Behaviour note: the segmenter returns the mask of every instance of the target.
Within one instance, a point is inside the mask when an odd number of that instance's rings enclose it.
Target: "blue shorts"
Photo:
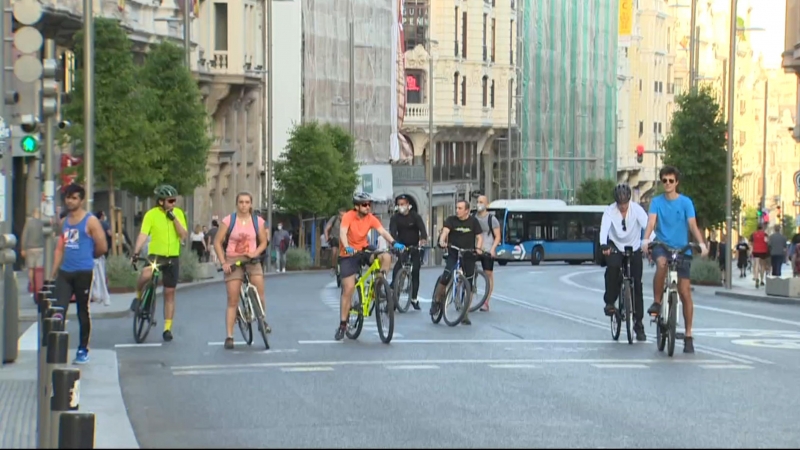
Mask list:
[[[678,264],[677,271],[679,279],[690,279],[690,272],[692,257],[691,255],[683,255],[682,260]],[[672,255],[661,246],[657,246],[652,249],[652,259],[657,262],[659,258],[667,259]]]

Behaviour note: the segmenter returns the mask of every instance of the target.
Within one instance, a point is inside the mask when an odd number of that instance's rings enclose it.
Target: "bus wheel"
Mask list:
[[[504,260],[499,260],[497,261],[500,266],[506,266],[508,262]]]
[[[532,254],[531,255],[531,264],[534,265],[539,265],[543,260],[544,256],[544,252],[542,247],[541,247],[536,246],[533,250]]]

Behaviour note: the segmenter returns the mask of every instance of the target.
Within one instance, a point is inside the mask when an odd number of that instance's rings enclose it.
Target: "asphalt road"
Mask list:
[[[337,291],[329,274],[293,275],[267,279],[272,351],[265,352],[257,339],[251,348],[239,344],[234,352],[224,350],[224,293],[222,285],[180,291],[174,342],[161,344],[160,323],[143,346],[133,346],[131,318],[95,321],[92,347],[117,350],[123,395],[138,440],[143,448],[326,447],[338,448],[613,447],[797,447],[800,437],[796,419],[800,406],[800,307],[760,304],[715,297],[712,290],[696,289],[695,355],[683,354],[680,341],[672,359],[656,351],[654,327],[646,325],[649,343],[612,342],[608,322],[602,311],[602,268],[553,264],[544,266],[516,265],[496,268],[497,286],[490,313],[472,313],[472,326],[433,325],[426,311],[429,306],[397,316],[395,338],[390,345],[381,344],[371,317],[358,341],[332,341],[338,321]],[[428,300],[438,271],[423,270],[421,296]]]

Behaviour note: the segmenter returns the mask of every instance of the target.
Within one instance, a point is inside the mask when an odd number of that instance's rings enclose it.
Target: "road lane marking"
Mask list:
[[[725,309],[702,305],[695,304],[694,307],[701,310],[705,310],[743,317],[756,319],[800,327],[800,322],[796,321],[755,314],[732,310]],[[581,289],[601,293],[606,292],[602,289],[585,286],[571,280],[572,277],[584,274],[579,272],[561,276],[559,280],[564,283]],[[644,296],[644,299],[652,301],[654,297],[650,296]],[[603,270],[598,270],[597,273],[605,272]]]
[[[249,351],[245,353],[263,353],[267,354],[278,353],[295,353],[299,351],[298,349],[270,349],[268,350]],[[233,343],[235,347],[239,345],[239,348],[246,347],[252,347],[247,345],[242,341],[237,341]],[[225,342],[208,342],[208,346],[223,346]],[[254,344],[256,343],[254,340]]]
[[[436,365],[389,365],[384,368],[391,370],[416,370],[439,369],[440,367]]]
[[[607,322],[603,322],[552,309],[544,306],[533,304],[498,293],[494,293],[493,298],[500,301],[547,314],[596,328],[607,330],[609,326]],[[697,344],[695,344],[695,349],[701,352],[729,360],[738,363],[744,363],[748,364],[756,362],[763,364],[775,364],[772,362],[759,358]],[[649,338],[644,342],[653,344],[656,341],[652,338]]]
[[[38,320],[37,322],[33,322],[19,338],[18,341],[18,351],[34,351],[38,350],[39,346],[39,339]]]
[[[593,367],[600,368],[608,368],[629,369],[646,369],[650,367],[643,364],[592,364]]]
[[[754,347],[771,348],[789,350],[800,350],[800,340],[794,339],[736,339],[731,341],[733,344]]]
[[[115,344],[115,348],[129,348],[150,347],[161,347],[163,343],[123,343],[121,344]]]
[[[489,367],[499,369],[535,369],[540,367],[532,364],[490,364]]]
[[[753,366],[747,365],[743,365],[728,364],[724,365],[700,365],[701,368],[706,369],[753,369]]]
[[[317,367],[285,367],[280,369],[284,372],[322,372],[333,371],[334,369],[333,367],[323,366],[319,366]]]
[[[546,340],[524,339],[393,339],[390,343],[407,344],[529,344],[533,343],[542,344],[590,344],[613,345],[619,345],[618,342],[607,340]],[[319,340],[301,340],[297,343],[303,345],[332,344],[340,343],[343,341]]]

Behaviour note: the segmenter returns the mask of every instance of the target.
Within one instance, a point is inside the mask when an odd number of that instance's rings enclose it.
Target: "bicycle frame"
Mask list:
[[[365,273],[359,277],[355,285],[355,288],[360,295],[362,302],[361,306],[362,308],[363,316],[368,317],[374,296],[374,280],[377,272],[379,272],[381,268],[380,260],[377,256],[382,252],[374,252],[371,254],[376,255],[374,260]]]

